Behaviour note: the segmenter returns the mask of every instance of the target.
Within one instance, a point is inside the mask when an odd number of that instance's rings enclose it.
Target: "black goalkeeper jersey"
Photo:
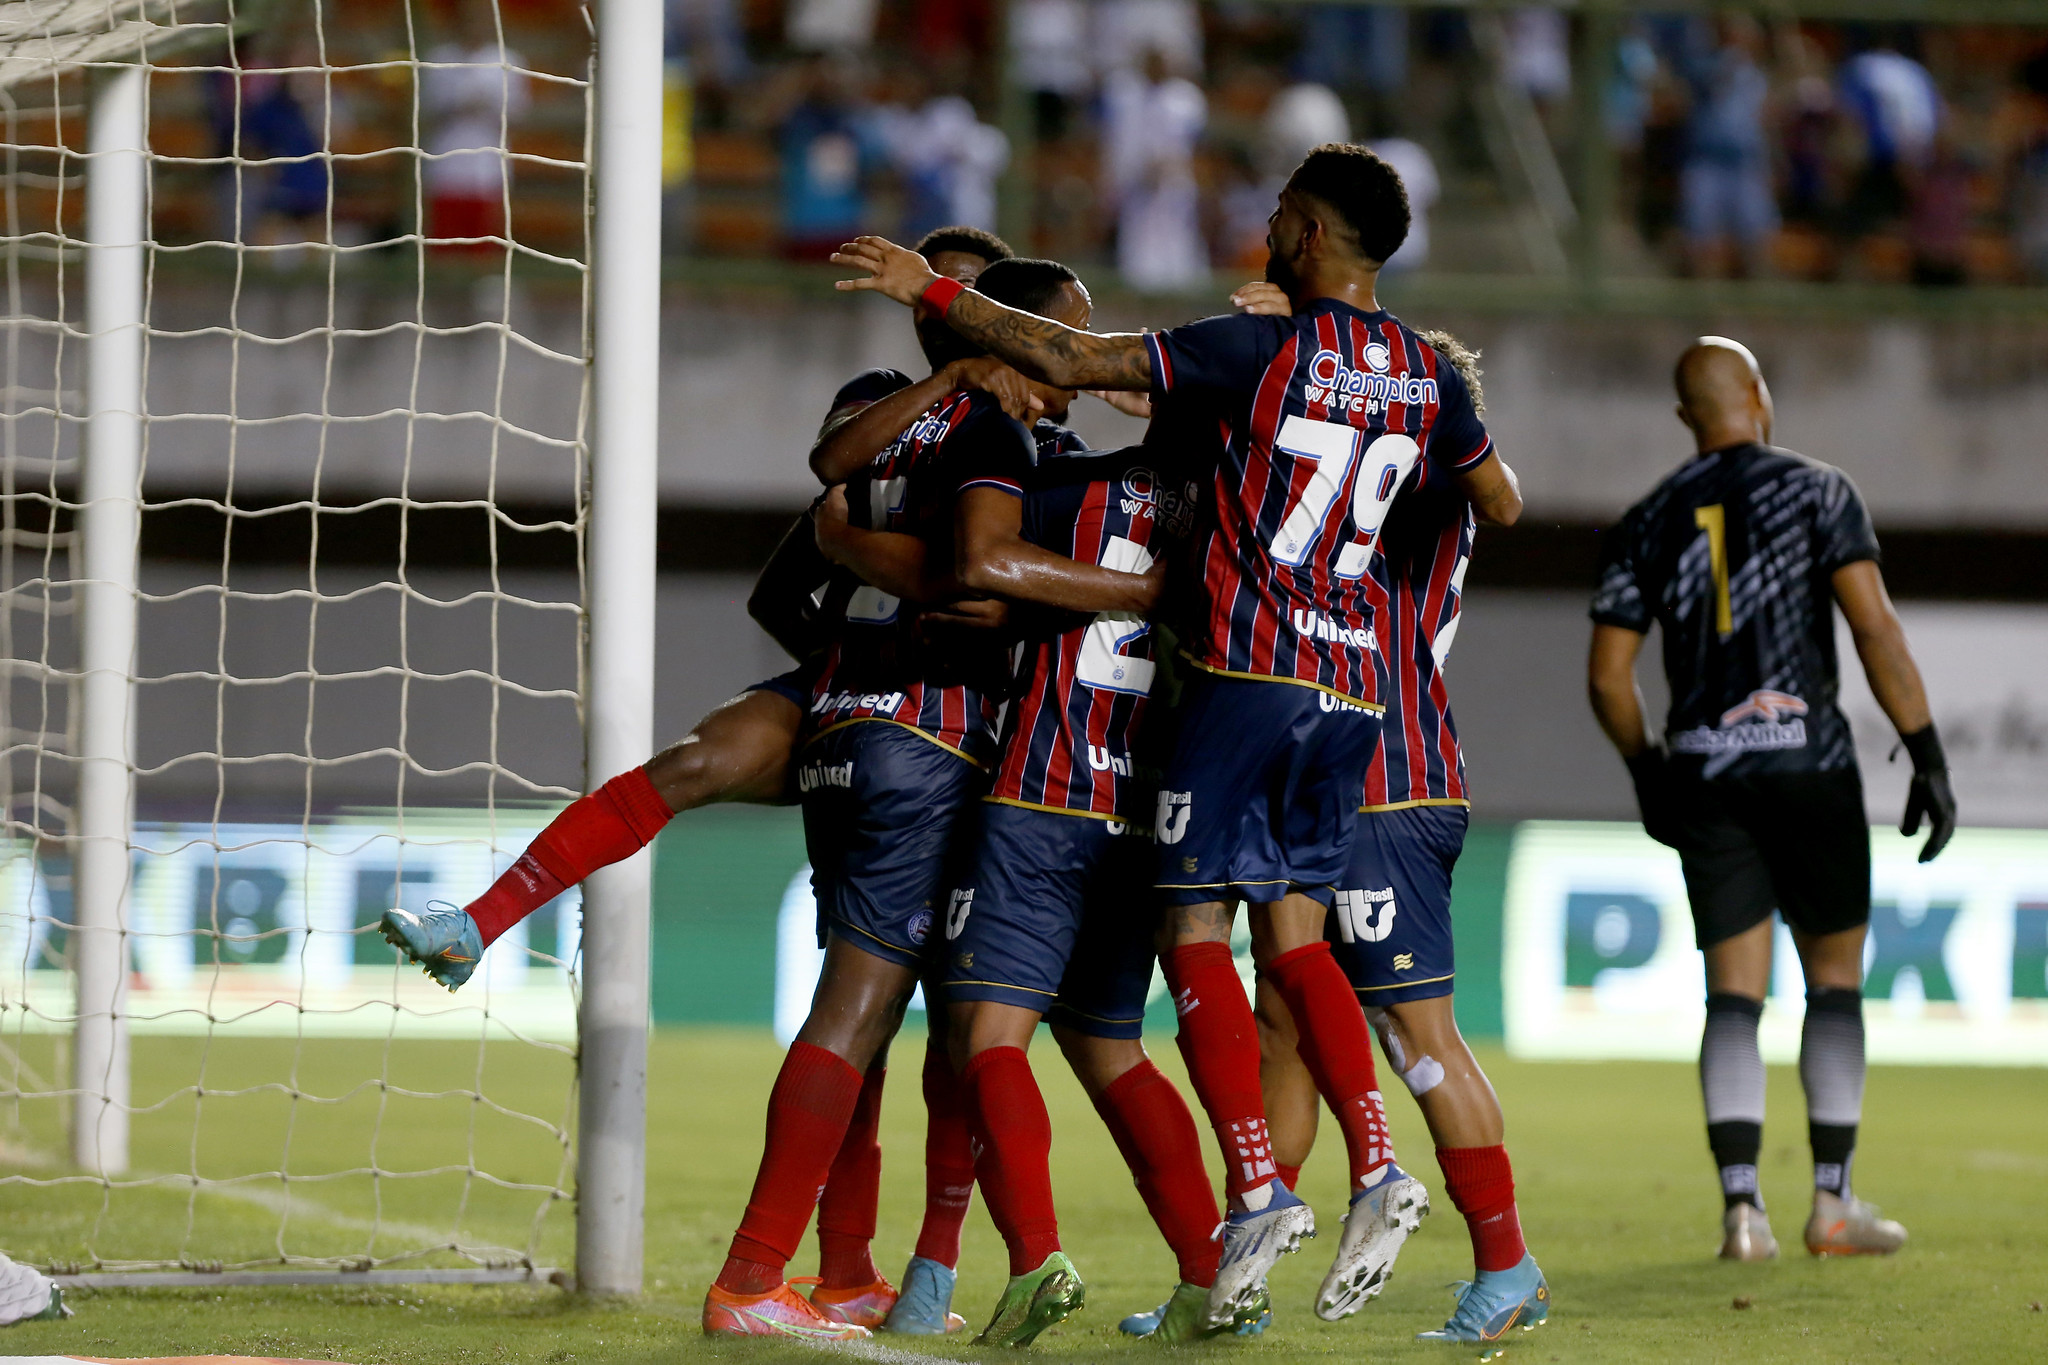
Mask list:
[[[1590,613],[1594,621],[1647,634],[1653,620],[1662,628],[1664,665],[1672,697],[1665,735],[1679,768],[1706,777],[1853,768],[1856,760],[1849,725],[1839,709],[1831,575],[1846,564],[1880,557],[1874,531],[1859,493],[1841,470],[1785,450],[1745,443],[1701,454],[1668,477],[1606,536],[1600,580]]]

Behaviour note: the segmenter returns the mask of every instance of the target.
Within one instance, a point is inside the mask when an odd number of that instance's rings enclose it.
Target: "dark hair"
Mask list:
[[[1468,347],[1452,334],[1442,329],[1431,329],[1417,333],[1420,339],[1437,351],[1450,363],[1464,381],[1469,392],[1475,414],[1483,415],[1486,411],[1481,380],[1482,371],[1479,366],[1481,353]]]
[[[916,244],[915,251],[928,260],[937,254],[953,252],[977,256],[989,263],[1011,259],[1015,254],[1012,248],[995,234],[972,226],[957,225],[937,228],[929,232]]]
[[[1067,266],[1051,260],[1012,258],[994,262],[982,271],[975,284],[976,291],[996,302],[1021,310],[1042,315],[1066,284],[1080,284],[1078,276]]]
[[[1406,240],[1412,216],[1404,184],[1392,166],[1370,150],[1357,144],[1329,143],[1313,148],[1291,175],[1287,188],[1328,205],[1354,236],[1359,254],[1374,262],[1383,264]]]

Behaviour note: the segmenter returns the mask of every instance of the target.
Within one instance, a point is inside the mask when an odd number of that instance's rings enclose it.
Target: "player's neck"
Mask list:
[[[1730,425],[1696,430],[1696,457],[1744,444],[1764,444],[1764,438],[1754,427],[1746,428]]]
[[[1299,295],[1293,301],[1297,309],[1322,299],[1331,299],[1364,312],[1377,312],[1376,286],[1378,271],[1331,270],[1303,272]]]

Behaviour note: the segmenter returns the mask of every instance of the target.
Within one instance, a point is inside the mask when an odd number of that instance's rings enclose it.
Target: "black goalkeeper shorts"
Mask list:
[[[1859,771],[1852,767],[1833,771],[1771,774],[1674,782],[1673,798],[1677,841],[1699,946],[1703,949],[1748,930],[1778,910],[1791,928],[1817,936],[1862,926],[1869,920],[1871,885],[1870,844]]]

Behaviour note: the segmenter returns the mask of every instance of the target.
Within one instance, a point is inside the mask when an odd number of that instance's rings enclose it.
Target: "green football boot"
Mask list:
[[[1174,1345],[1225,1335],[1260,1337],[1271,1320],[1270,1296],[1262,1285],[1247,1308],[1232,1323],[1220,1328],[1204,1327],[1208,1288],[1183,1282],[1178,1284],[1169,1300],[1155,1309],[1130,1315],[1119,1321],[1119,1331],[1127,1335],[1156,1341],[1164,1345]]]
[[[1029,1345],[1040,1333],[1078,1311],[1085,1305],[1085,1288],[1072,1263],[1063,1252],[1053,1252],[1037,1269],[1011,1278],[988,1325],[973,1343],[986,1346],[1020,1347]]]

